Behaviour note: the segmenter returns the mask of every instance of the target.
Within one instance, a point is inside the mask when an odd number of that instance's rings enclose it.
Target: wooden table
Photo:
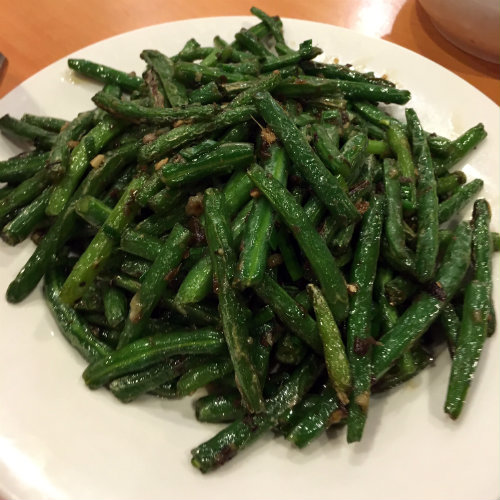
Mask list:
[[[134,29],[154,24],[196,17],[248,14],[253,1],[247,0],[190,0],[0,0],[0,9],[2,24],[0,35],[0,50],[8,59],[8,65],[0,84],[0,98],[40,69],[78,49],[108,37]],[[416,0],[317,0],[313,1],[293,0],[267,0],[257,5],[272,14],[333,24],[385,39],[410,49],[442,65],[474,85],[498,104],[500,104],[500,66],[480,60],[458,49],[440,35]]]

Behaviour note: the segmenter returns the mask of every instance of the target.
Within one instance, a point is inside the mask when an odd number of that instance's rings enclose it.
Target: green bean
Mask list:
[[[156,214],[166,215],[173,210],[183,204],[187,201],[187,194],[185,190],[179,189],[173,189],[166,187],[150,198],[148,205]]]
[[[141,395],[177,378],[185,370],[190,358],[196,358],[196,356],[186,357],[173,357],[154,365],[150,368],[116,378],[109,384],[109,389],[121,402],[126,403],[131,402]]]
[[[400,172],[394,160],[390,159],[384,159],[384,180],[386,196],[386,208],[385,233],[390,250],[393,255],[401,264],[405,268],[409,270],[413,270],[415,265],[413,255],[406,246],[405,237],[403,230],[403,213],[400,192],[400,183],[398,179]]]
[[[257,371],[261,385],[264,386],[269,374],[271,357],[271,353],[278,338],[278,335],[275,330],[275,325],[271,322],[274,318],[274,314],[268,305],[266,306],[254,316],[250,322],[250,328],[255,332],[252,336],[251,354],[252,360]],[[266,320],[270,322],[265,323]]]
[[[95,112],[85,112],[79,114],[75,119],[68,123],[66,127],[62,130],[56,139],[48,160],[48,164],[52,165],[59,164],[64,171],[68,170],[71,154],[70,143],[77,140],[90,129],[96,116]]]
[[[338,79],[356,82],[362,82],[391,87],[395,86],[394,84],[383,77],[379,78],[374,76],[373,73],[364,73],[354,70],[350,65],[332,64],[325,64],[312,61],[302,63],[301,65],[307,75],[320,76],[331,79]]]
[[[394,306],[402,304],[408,300],[410,300],[417,291],[418,287],[415,283],[408,279],[402,276],[396,276],[396,277],[387,282],[384,287],[385,294],[391,305]]]
[[[384,286],[391,278],[391,272],[383,268],[378,271],[375,283],[375,291],[377,302],[378,313],[381,317],[381,324],[382,334],[388,332],[397,322],[399,315],[397,309],[389,303],[384,293]],[[397,362],[395,367],[398,372],[398,378],[406,380],[412,377],[417,373],[418,367],[412,351],[408,351],[403,354]],[[374,338],[378,338],[379,335],[374,335]]]
[[[474,179],[474,180],[459,187],[455,193],[449,198],[439,204],[438,211],[439,223],[442,224],[446,222],[462,210],[466,205],[472,201],[477,193],[482,189],[484,182],[480,179]]]
[[[440,266],[437,271],[435,285],[431,288],[432,293],[423,293],[400,317],[394,327],[380,338],[381,345],[374,346],[372,360],[374,378],[379,379],[390,367],[430,326],[439,315],[445,304],[451,300],[459,288],[470,262],[471,230],[469,224],[464,222],[459,225],[455,232],[455,240],[451,242]]]
[[[248,121],[247,122],[243,122],[229,128],[219,139],[219,143],[232,142],[249,142],[251,139],[251,135],[253,131],[253,124]]]
[[[418,117],[413,109],[406,109],[406,116],[408,127],[412,135],[412,142],[414,155],[417,165],[418,172],[417,191],[417,219],[418,223],[417,242],[415,260],[415,272],[418,279],[424,283],[429,282],[434,274],[439,249],[438,230],[438,201],[436,181],[434,173],[434,166],[426,139]]]
[[[307,354],[308,350],[304,342],[293,334],[287,333],[278,340],[274,354],[276,361],[283,364],[294,365],[298,365],[304,358]]]
[[[150,199],[164,188],[164,185],[161,180],[161,173],[159,169],[155,168],[145,183],[141,190],[137,193],[135,201],[141,207],[146,207]]]
[[[365,162],[368,151],[367,150],[369,143],[365,134],[359,133],[351,136],[345,143],[340,151],[340,159],[349,166],[349,174],[345,179],[350,186],[354,184],[358,178],[361,171],[362,167]]]
[[[211,52],[212,48],[210,47],[201,47],[199,43],[193,38],[190,38],[185,44],[183,48],[177,55],[172,58],[173,61],[182,60],[190,61],[205,58]]]
[[[185,161],[190,161],[201,155],[210,151],[214,149],[218,145],[217,141],[210,139],[206,139],[199,143],[182,149],[179,154]],[[234,142],[233,140],[228,142]]]
[[[151,235],[142,233],[129,229],[125,229],[122,233],[120,241],[120,249],[130,254],[141,257],[150,261],[154,261],[159,254],[162,246],[161,240]]]
[[[61,131],[62,127],[66,125],[67,121],[63,119],[52,117],[46,116],[42,116],[26,113],[22,116],[21,121],[26,122],[30,124],[44,129],[50,132],[58,133]]]
[[[57,135],[44,129],[19,120],[7,114],[0,118],[0,131],[1,131],[8,136],[15,138],[19,138],[33,142],[35,146],[45,150],[50,150],[53,146],[56,139]]]
[[[391,87],[362,82],[357,82],[345,80],[322,78],[302,75],[297,78],[292,77],[285,80],[276,88],[276,93],[285,97],[300,98],[304,98],[324,96],[336,96],[341,93],[344,97],[352,99],[362,99],[370,101],[378,101],[387,103],[404,104],[410,100],[411,96],[410,92],[406,90],[401,90]]]
[[[335,174],[340,174],[344,179],[348,179],[350,176],[350,170],[349,166],[342,158],[338,147],[339,137],[338,132],[336,127],[323,124],[316,123],[312,125],[311,131],[313,135],[313,144],[316,152],[326,166]]]
[[[234,215],[247,202],[250,197],[250,192],[253,186],[252,182],[246,174],[245,170],[236,170],[229,179],[224,188],[225,205],[230,217]]]
[[[52,191],[51,188],[46,188],[43,192],[28,205],[26,206],[7,224],[3,227],[1,234],[2,239],[9,245],[15,245],[27,238],[37,225],[45,219],[45,209]]]
[[[79,199],[75,204],[75,210],[78,215],[93,227],[101,227],[111,212],[110,208],[102,202],[94,197],[87,195]],[[119,234],[112,234],[112,238],[119,238]]]
[[[269,322],[271,322],[274,318],[274,314],[270,306],[267,305],[255,313],[250,321],[250,328],[253,329],[258,328],[264,326]]]
[[[299,448],[303,448],[320,435],[331,426],[342,423],[346,417],[346,413],[335,392],[332,388],[328,387],[319,397],[319,399],[311,408],[307,409],[304,413],[286,434],[286,439],[291,442]]]
[[[210,175],[225,174],[237,168],[248,165],[253,159],[253,145],[248,143],[225,143],[216,147],[212,150],[202,155],[187,163],[168,163],[162,167],[161,174],[162,181],[168,186],[178,186],[202,179]]]
[[[454,194],[461,184],[462,185],[466,183],[466,175],[461,171],[457,171],[444,176],[440,177],[436,180],[437,184],[437,191],[438,195],[443,196],[448,196]]]
[[[256,78],[251,75],[224,70],[218,67],[210,67],[190,62],[175,62],[175,76],[178,80],[186,85],[192,85],[201,83],[205,84],[211,81],[216,81],[238,82],[248,80],[253,80]]]
[[[236,249],[240,243],[243,233],[245,225],[250,213],[253,206],[254,200],[250,200],[238,213],[235,217],[233,221],[231,229],[233,237],[233,243]]]
[[[405,214],[412,214],[416,209],[417,203],[416,196],[415,173],[415,165],[413,161],[410,146],[407,137],[405,128],[394,122],[389,125],[387,132],[387,138],[389,145],[396,155],[399,173],[399,179],[401,186],[401,197]]]
[[[143,77],[149,98],[137,99],[130,99],[136,102],[136,104],[142,104],[156,108],[163,108],[170,105],[168,101],[164,90],[161,84],[158,74],[149,66],[144,72]],[[133,91],[138,97],[144,92],[138,91]]]
[[[105,316],[100,311],[96,312],[90,311],[83,314],[84,320],[94,327],[104,328],[106,329],[111,328]]]
[[[107,207],[112,208],[114,207],[126,188],[133,178],[137,173],[137,168],[127,168],[121,173],[113,183],[102,198],[101,197],[102,201]]]
[[[262,282],[254,287],[255,292],[264,302],[270,305],[278,318],[282,321],[285,326],[293,332],[316,352],[321,354],[322,350],[322,346],[315,321],[308,315],[306,310],[295,301],[272,277],[266,274]]]
[[[214,81],[210,81],[204,85],[192,91],[189,97],[189,103],[194,104],[210,104],[217,103],[223,100],[224,97],[220,90],[218,86]]]
[[[302,278],[304,274],[304,270],[301,264],[289,233],[285,230],[287,229],[283,227],[276,232],[276,239],[280,254],[281,255],[287,271],[291,279],[295,282]]]
[[[238,452],[252,443],[266,431],[271,429],[278,419],[290,408],[296,405],[307,392],[318,376],[322,367],[316,358],[309,355],[295,371],[290,378],[280,389],[276,395],[267,401],[268,412],[264,414],[249,415],[235,421],[211,439],[192,450],[192,464],[202,472],[207,472],[220,466],[235,456]]]
[[[241,106],[236,108],[226,110],[215,117],[212,121],[179,126],[166,133],[159,136],[152,142],[145,145],[140,149],[138,159],[143,162],[155,161],[169,154],[176,149],[204,136],[215,131],[250,120],[252,115],[255,111],[254,106]]]
[[[174,75],[174,64],[172,60],[158,51],[154,50],[144,50],[141,54],[141,58],[146,61],[151,68],[155,71],[158,76],[169,103],[173,107],[183,106],[188,104],[188,100],[186,90],[183,85],[175,80]]]
[[[63,275],[56,268],[52,267],[47,270],[45,277],[45,299],[53,316],[57,323],[62,334],[68,341],[82,356],[86,360],[90,362],[98,360],[110,353],[111,349],[95,338],[89,327],[78,315],[74,310],[63,303],[60,298],[61,285],[64,279]]]
[[[338,256],[344,254],[348,249],[354,234],[355,224],[351,224],[341,228],[335,233],[330,242],[330,246],[334,255]]]
[[[130,255],[124,255],[120,267],[120,271],[132,277],[140,280],[144,275],[150,267],[151,262],[145,259],[139,257],[135,257]]]
[[[58,166],[48,166],[34,174],[31,178],[27,179],[17,186],[4,197],[0,201],[0,224],[5,224],[9,215],[14,213],[16,209],[21,208],[30,203],[34,200],[46,189],[53,179],[57,179],[61,172]]]
[[[183,268],[186,272],[192,269],[196,263],[206,255],[206,247],[200,247],[191,247],[188,252],[186,252],[184,256]]]
[[[264,170],[255,164],[247,173],[259,189],[266,197],[293,234],[302,250],[308,259],[314,272],[320,281],[324,295],[336,318],[340,321],[346,318],[348,305],[347,291],[344,279],[326,245],[309,221],[301,206],[294,200],[292,195],[275,179],[267,177]]]
[[[266,72],[297,64],[303,61],[312,59],[323,52],[320,48],[312,46],[312,40],[306,40],[300,44],[299,51],[297,52],[291,52],[285,55],[280,56],[277,58],[270,59],[262,64],[261,71]]]
[[[68,61],[68,66],[72,69],[86,76],[97,80],[104,83],[117,85],[125,90],[129,91],[138,90],[143,83],[142,79],[136,76],[127,74],[104,65],[81,59],[70,59]]]
[[[374,154],[382,157],[387,155],[391,151],[386,141],[382,140],[375,140],[369,139],[366,150],[366,154]]]
[[[295,167],[309,183],[318,197],[338,220],[345,224],[357,220],[358,216],[357,210],[332,174],[326,168],[312,150],[306,140],[277,102],[267,93],[258,93],[255,99],[259,112],[282,142],[288,154],[289,158],[293,158]]]
[[[122,146],[106,155],[105,160],[99,169],[92,169],[73,196],[70,202],[58,217],[32,255],[9,286],[6,295],[8,301],[14,303],[20,302],[29,295],[43,276],[52,256],[67,240],[75,230],[77,217],[74,211],[74,202],[81,196],[88,194],[98,197],[106,187],[135,156],[138,147],[134,142]]]
[[[370,140],[377,143],[382,143],[387,144],[386,142],[387,136],[385,130],[373,123],[368,121],[364,121],[363,126],[366,130],[366,132]],[[378,153],[382,155],[388,154],[384,147],[383,152]],[[382,146],[383,145],[379,144],[379,151],[382,151]],[[358,114],[358,120],[364,120]]]
[[[258,92],[266,91],[271,92],[282,80],[282,76],[281,72],[276,71],[271,74],[260,78],[256,82],[251,82],[247,89],[236,95],[229,105],[229,107],[234,107],[252,104],[255,96]]]
[[[102,312],[104,308],[103,304],[102,295],[102,283],[98,282],[94,282],[88,289],[79,301],[75,303],[74,308],[76,310],[88,312]]]
[[[195,304],[186,304],[180,305],[172,298],[163,297],[162,300],[162,304],[168,309],[181,315],[184,321],[189,325],[205,326],[208,325],[220,325],[220,318],[216,309],[215,309],[209,305]]]
[[[49,157],[49,152],[35,152],[27,154],[23,153],[8,160],[0,162],[0,182],[6,182],[16,184],[24,181],[30,178],[44,167]]]
[[[264,44],[259,41],[258,36],[255,35],[250,31],[242,28],[239,32],[235,34],[235,38],[238,43],[253,54],[261,59],[272,59],[276,57],[266,48]]]
[[[376,382],[372,388],[372,393],[379,393],[393,388],[413,378],[425,368],[433,363],[434,359],[431,353],[428,352],[418,345],[403,355],[400,359],[406,358],[410,364],[410,366],[405,367],[399,362],[384,375],[380,380]]]
[[[176,383],[174,379],[174,381],[167,382],[149,391],[148,394],[155,396],[159,398],[170,399],[177,399]]]
[[[219,332],[209,328],[190,331],[176,331],[140,339],[90,364],[84,372],[82,377],[89,388],[95,389],[121,376],[148,368],[170,356],[193,354],[222,354],[226,348],[223,335]]]
[[[89,163],[102,148],[123,131],[126,126],[124,123],[118,121],[111,117],[106,117],[87,133],[73,150],[71,156],[66,174],[54,190],[52,194],[46,211],[48,215],[54,216],[62,212],[67,205],[74,191],[77,187],[89,164]]]
[[[375,105],[368,102],[356,102],[358,101],[352,103],[354,108],[357,112],[361,113],[362,117],[379,126],[386,128],[393,124],[402,126],[403,124],[396,119],[386,113]]]
[[[325,212],[325,208],[321,201],[315,196],[311,196],[303,207],[306,214],[309,219],[314,226],[317,226],[320,222]]]
[[[120,332],[116,330],[110,330],[105,328],[101,328],[97,330],[97,334],[95,330],[94,332],[102,342],[112,349],[115,349],[118,341],[119,334]]]
[[[213,283],[213,274],[210,256],[206,255],[195,264],[182,282],[175,297],[176,302],[180,304],[188,304],[200,302],[212,291]]]
[[[363,173],[363,177],[355,184],[350,187],[349,192],[349,196],[352,200],[357,202],[366,198],[370,196],[373,191],[373,187],[372,182],[369,177],[369,173],[366,170]]]
[[[173,228],[176,223],[180,222],[184,222],[185,218],[186,218],[185,207],[181,205],[174,208],[167,214],[153,214],[143,220],[135,226],[135,230],[139,232],[154,236],[162,236]]]
[[[391,280],[392,276],[392,272],[386,268],[380,267],[379,265],[374,285],[374,294],[377,308],[377,312],[380,316],[382,333],[389,331],[397,321],[399,315],[395,306],[390,303],[385,294],[385,287]],[[378,338],[377,337],[372,334],[373,338]]]
[[[260,66],[258,60],[255,58],[248,58],[236,63],[228,62],[220,62],[216,67],[226,72],[233,73],[237,73],[245,75],[258,76],[260,71]]]
[[[182,397],[190,394],[210,383],[234,372],[231,360],[226,358],[222,358],[205,363],[200,366],[192,368],[182,375],[177,382],[177,394]]]
[[[492,251],[495,252],[499,252],[500,250],[500,234],[497,232],[491,232],[490,235],[492,242]]]
[[[214,47],[210,53],[200,62],[200,65],[207,66],[214,66],[218,63],[226,62],[231,57],[232,53],[232,48],[230,47],[224,41],[225,47],[217,43],[214,37]]]
[[[273,430],[276,433],[286,436],[307,414],[311,410],[318,407],[322,396],[321,394],[311,393],[313,394],[308,394],[295,406],[284,413],[279,419]],[[273,387],[272,389],[273,395],[278,391],[279,387]],[[328,389],[332,392],[334,392],[332,388],[328,385]]]
[[[207,325],[216,325],[220,322],[216,312],[213,308],[196,304],[186,304],[180,305],[167,294],[161,298],[161,305],[171,311],[179,314],[183,317],[183,321],[190,325],[206,326]],[[120,274],[111,277],[111,283],[135,294],[141,289],[141,283],[134,278]]]
[[[138,177],[131,182],[106,221],[105,225],[100,228],[97,234],[80,258],[63,285],[61,291],[61,301],[66,304],[71,305],[82,296],[85,291],[95,278],[101,269],[106,263],[116,245],[116,240],[109,236],[110,232],[117,234],[121,232],[132,218],[135,213],[134,204],[135,191],[141,188],[144,182],[144,177]],[[127,206],[127,210],[123,209]]]
[[[360,112],[363,117],[367,119],[370,123],[380,127],[388,127],[392,125],[403,127],[406,125],[386,113],[376,106],[367,102],[352,102],[353,106],[356,111]],[[443,137],[437,135],[433,133],[424,132],[428,142],[431,153],[442,157],[446,157],[450,154],[452,147],[452,141]]]
[[[384,210],[384,198],[376,196],[372,201],[369,209],[364,216],[351,270],[351,282],[356,288],[351,300],[347,334],[347,352],[352,375],[352,398],[349,404],[349,413],[347,421],[347,442],[353,442],[361,440],[369,404],[371,377],[371,352],[369,340],[371,333],[371,323],[372,291],[377,269]]]
[[[480,355],[487,334],[487,319],[491,297],[488,285],[484,281],[473,280],[467,285],[465,295],[461,326],[454,358],[452,362],[452,366],[445,404],[445,412],[453,419],[458,418],[462,410]]]
[[[273,17],[270,16],[260,9],[256,7],[251,7],[250,11],[254,15],[260,19],[267,27],[271,33],[274,37],[276,41],[283,44],[284,42],[283,32],[282,28],[282,24],[279,18]]]
[[[338,267],[342,268],[348,265],[351,261],[353,257],[353,252],[351,248],[349,248],[346,252],[340,255],[335,257],[335,261]]]
[[[251,33],[254,37],[261,38],[265,37],[269,33],[269,29],[266,23],[262,22],[259,23],[249,28],[247,31]],[[238,50],[244,50],[236,39],[231,45],[234,48]],[[280,23],[279,19],[277,22]]]
[[[217,283],[219,302],[219,310],[222,320],[224,333],[234,367],[236,382],[244,403],[251,413],[264,411],[264,405],[260,383],[248,349],[248,324],[246,312],[231,284],[235,274],[236,260],[233,248],[229,222],[224,203],[224,196],[215,189],[210,188],[205,193],[204,200],[206,224],[206,235],[215,278]]]
[[[125,320],[127,315],[128,305],[128,300],[124,293],[119,289],[115,287],[107,287],[103,294],[104,311],[107,322],[111,328],[118,328]]]
[[[252,79],[254,80],[241,81],[237,82],[219,83],[218,85],[221,90],[226,97],[230,99],[247,90],[251,88],[258,83],[261,79]]]
[[[490,297],[492,297],[492,291],[493,287],[492,280],[492,264],[491,262],[492,248],[489,226],[491,218],[491,209],[488,203],[485,199],[479,199],[474,204],[473,217],[472,221],[473,225],[473,238],[472,255],[476,278],[480,281],[485,283],[489,290]],[[489,309],[488,316],[494,314],[492,302]]]
[[[325,362],[330,382],[335,390],[339,400],[345,405],[349,402],[349,396],[351,389],[351,371],[341,335],[334,317],[331,312],[329,307],[319,289],[310,283],[307,287],[307,289],[311,296],[319,333],[322,340]]]
[[[240,257],[236,272],[235,281],[240,287],[245,288],[259,282],[263,279],[267,263],[268,251],[268,240],[273,227],[273,219],[272,208],[268,201],[263,197],[255,200],[252,210],[248,218],[240,247]],[[287,170],[287,159],[283,149],[279,147],[275,147],[271,146],[270,156],[269,160],[266,164],[266,171],[281,183],[286,185]]]
[[[118,348],[121,348],[142,335],[148,320],[153,310],[166,290],[168,283],[168,276],[180,264],[183,255],[187,248],[188,241],[190,237],[190,233],[181,226],[177,224],[172,230],[169,236],[162,245],[156,258],[142,280],[141,289],[135,294],[130,303],[130,312],[119,340]]]
[[[435,168],[435,172],[438,177],[445,174],[471,151],[476,148],[481,141],[485,139],[487,134],[482,123],[480,123],[475,126],[466,131],[466,132],[452,142],[451,146],[451,150],[449,154],[442,162],[436,163]]]
[[[232,422],[233,421],[243,417],[245,415],[245,411],[241,404],[241,398],[240,393],[237,392],[224,395],[215,395],[217,394],[208,395],[198,399],[195,403],[195,409],[196,419],[201,422],[218,423]]]
[[[456,350],[460,328],[460,320],[452,304],[447,304],[443,309],[439,317],[439,321],[445,335],[449,351],[452,358],[454,357]]]
[[[118,119],[133,123],[140,124],[148,123],[158,125],[163,125],[170,124],[178,120],[189,120],[189,122],[202,121],[212,117],[219,111],[217,106],[212,104],[200,105],[191,105],[174,108],[166,108],[148,107],[138,104],[133,101],[125,101],[107,94],[103,92],[99,92],[92,97],[92,101],[100,108],[103,109]]]

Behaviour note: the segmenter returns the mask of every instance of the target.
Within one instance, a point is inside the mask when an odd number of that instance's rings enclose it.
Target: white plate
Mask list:
[[[488,341],[466,407],[459,422],[452,422],[442,411],[449,368],[448,356],[444,352],[433,367],[403,387],[373,401],[362,444],[347,446],[343,431],[333,440],[324,436],[304,451],[295,450],[284,439],[262,439],[214,474],[202,475],[189,464],[190,449],[213,435],[220,427],[196,422],[189,398],[182,401],[163,401],[146,398],[126,406],[117,401],[105,389],[93,392],[86,389],[80,376],[85,364],[61,336],[37,289],[22,305],[12,306],[1,300],[0,371],[0,489],[7,498],[89,499],[176,498],[232,499],[236,498],[437,499],[495,499],[499,497],[500,387],[499,334]],[[339,57],[342,62],[383,73],[414,93],[411,105],[417,109],[426,128],[453,137],[482,120],[490,136],[465,163],[465,171],[470,178],[480,176],[486,181],[483,193],[492,203],[494,227],[499,228],[499,108],[475,88],[431,61],[395,45],[329,25],[296,20],[284,20],[286,36],[293,46],[310,37],[331,57]],[[100,42],[73,54],[120,68],[140,72],[144,66],[138,56],[142,48],[155,48],[174,55],[189,37],[194,36],[203,44],[209,44],[216,33],[229,40],[233,33],[256,22],[247,16],[183,21],[141,29]],[[98,87],[71,74],[62,59],[26,81],[0,101],[0,114],[40,113],[69,118],[91,106],[89,99]],[[31,242],[14,248],[1,244],[0,281],[3,292],[33,249]],[[0,136],[0,159],[5,159],[18,151]],[[495,286],[498,300],[498,260],[495,256]]]

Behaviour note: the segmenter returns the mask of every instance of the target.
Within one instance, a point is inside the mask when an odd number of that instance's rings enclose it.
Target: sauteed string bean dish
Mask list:
[[[124,404],[147,396],[174,399],[197,393],[193,413],[200,422],[227,423],[227,427],[192,451],[192,464],[204,473],[218,468],[268,431],[281,435],[301,449],[331,427],[346,427],[347,443],[362,440],[372,395],[403,384],[433,364],[434,357],[445,345],[451,359],[449,384],[442,396],[444,411],[453,419],[460,417],[482,351],[496,327],[492,285],[492,257],[499,250],[500,238],[490,227],[491,207],[479,194],[484,183],[453,168],[485,140],[487,133],[480,122],[451,140],[429,129],[409,103],[412,95],[382,75],[354,70],[353,66],[315,60],[323,51],[307,39],[294,49],[287,44],[280,18],[252,7],[257,23],[226,41],[216,35],[210,47],[189,39],[179,53],[168,55],[153,47],[141,51],[145,71],[140,75],[81,59],[68,59],[70,69],[103,84],[86,110],[71,120],[29,114],[0,117],[0,130],[9,138],[26,145],[26,152],[0,162],[0,234],[7,245],[16,245],[31,236],[37,248],[5,291],[9,303],[20,303],[42,282],[46,302],[64,337],[88,363],[82,378],[90,389],[106,388]],[[463,210],[473,203],[472,219],[464,218]]]

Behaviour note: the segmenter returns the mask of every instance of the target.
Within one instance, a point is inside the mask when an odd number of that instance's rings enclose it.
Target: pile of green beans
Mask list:
[[[199,422],[228,423],[227,427],[192,451],[192,464],[203,472],[215,470],[270,429],[302,448],[333,426],[347,426],[347,442],[361,441],[372,395],[404,383],[432,364],[436,344],[447,344],[452,362],[444,410],[454,419],[460,415],[484,344],[496,328],[492,289],[492,253],[499,250],[500,236],[490,230],[491,211],[486,199],[475,200],[472,220],[461,220],[460,212],[474,201],[484,182],[477,178],[469,182],[461,171],[450,171],[487,136],[480,123],[452,141],[424,129],[415,110],[407,108],[405,122],[388,115],[377,103],[406,104],[412,95],[386,79],[339,64],[323,64],[312,60],[323,51],[306,39],[297,50],[286,45],[280,18],[252,7],[258,23],[237,33],[231,42],[215,36],[213,46],[204,47],[191,38],[178,54],[168,56],[154,49],[140,53],[146,65],[142,77],[78,58],[67,61],[72,69],[105,85],[91,100],[97,106],[71,120],[31,115],[0,118],[0,131],[30,146],[30,151],[0,162],[0,207],[1,237],[12,246],[31,236],[37,248],[6,291],[7,301],[17,303],[26,298],[43,278],[45,299],[65,338],[89,363],[82,376],[89,389],[105,387],[124,404],[142,397],[180,398],[203,388],[207,392],[195,402],[195,414]]]

